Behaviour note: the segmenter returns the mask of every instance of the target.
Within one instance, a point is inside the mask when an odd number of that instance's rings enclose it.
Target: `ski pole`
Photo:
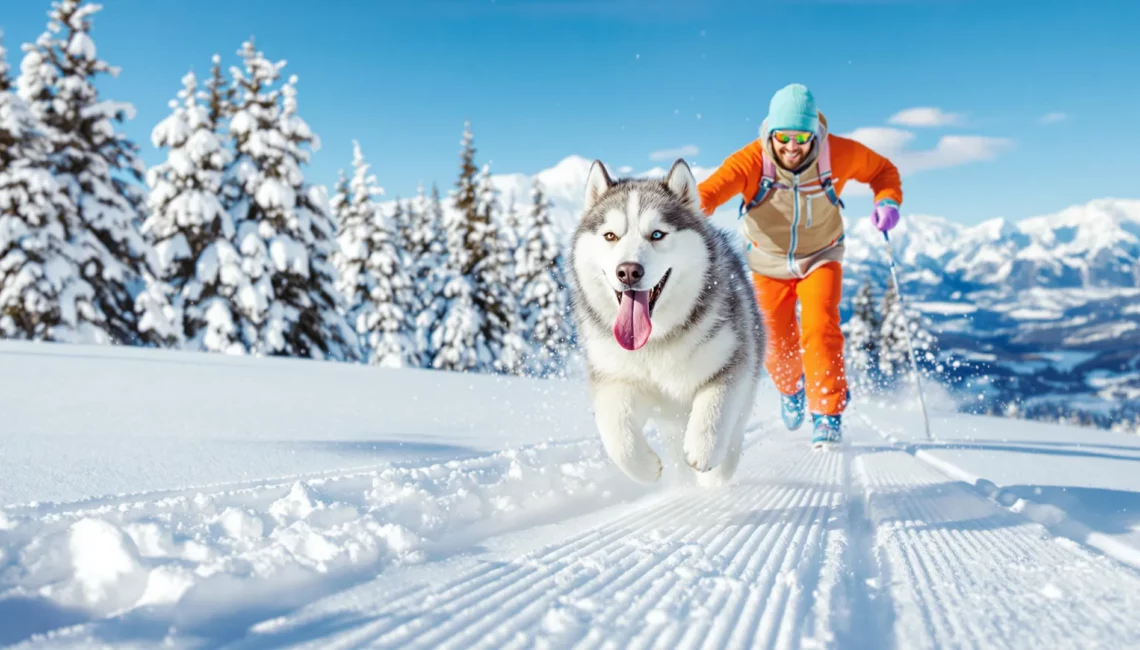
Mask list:
[[[883,235],[885,239],[890,271],[896,290],[896,296],[904,321],[905,336],[909,351],[910,361],[916,384],[924,423],[927,440],[932,440],[930,426],[919,372],[910,333],[909,322],[906,322],[907,316],[901,293],[901,285],[898,278],[892,249],[888,233],[884,230]]]

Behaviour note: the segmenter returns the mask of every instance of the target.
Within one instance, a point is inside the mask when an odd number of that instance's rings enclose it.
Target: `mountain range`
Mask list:
[[[1104,198],[1065,208],[1058,213],[1012,221],[998,217],[968,227],[933,215],[905,214],[889,241],[900,277],[903,299],[937,339],[943,359],[959,361],[943,365],[946,383],[959,387],[965,410],[1045,415],[1070,413],[1099,424],[1140,413],[1140,199]],[[513,196],[521,210],[529,203],[531,183],[537,177],[550,200],[553,219],[567,239],[579,219],[586,178],[592,160],[571,155],[538,174],[494,174],[493,182],[505,203]],[[874,296],[881,296],[888,283],[888,244],[867,218],[847,218],[848,229],[843,313],[846,319],[850,298],[862,283],[870,280]],[[735,234],[737,228],[737,206],[730,202],[711,217],[715,224]],[[641,177],[664,177],[664,167],[635,173],[623,168],[618,172]],[[707,177],[713,169],[693,167],[699,181]]]

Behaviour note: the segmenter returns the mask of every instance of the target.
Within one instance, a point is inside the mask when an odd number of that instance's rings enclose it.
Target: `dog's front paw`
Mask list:
[[[662,475],[663,466],[660,457],[651,449],[647,447],[639,452],[641,453],[619,455],[612,458],[621,470],[629,477],[636,482],[647,485],[655,483]]]
[[[713,459],[713,451],[714,447],[711,440],[706,440],[689,436],[685,438],[684,447],[684,455],[687,463],[695,470],[699,472],[705,472],[709,470],[714,466]]]
[[[715,435],[701,434],[690,434],[685,437],[683,450],[685,458],[690,467],[699,472],[706,472],[722,463],[725,456],[725,451]]]

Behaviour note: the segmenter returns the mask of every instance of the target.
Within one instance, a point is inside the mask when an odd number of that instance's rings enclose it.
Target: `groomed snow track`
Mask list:
[[[1140,647],[1140,572],[1009,510],[852,417],[845,449],[825,454],[808,449],[806,431],[753,430],[737,480],[714,492],[685,487],[635,489],[606,462],[595,440],[540,446],[422,468],[401,468],[268,482],[264,485],[99,502],[79,508],[55,505],[10,512],[3,532],[7,558],[28,553],[88,520],[110,519],[103,537],[151,538],[151,547],[123,542],[151,582],[130,583],[152,595],[153,604],[60,619],[61,625],[0,639],[31,647],[86,647],[103,642],[117,647],[358,648],[970,648]],[[184,553],[187,539],[196,539],[229,569],[260,560],[286,567],[255,587],[222,583],[215,593],[196,583],[176,599],[163,600],[151,567],[160,555]],[[306,564],[318,542],[337,543],[322,570]],[[17,576],[9,566],[0,587],[39,585],[28,570]],[[421,491],[403,506],[384,495]],[[383,516],[401,523],[402,531],[373,524]],[[0,601],[0,618],[21,611]]]

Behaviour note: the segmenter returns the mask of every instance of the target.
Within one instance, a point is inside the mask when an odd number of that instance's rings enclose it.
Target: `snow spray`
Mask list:
[[[909,354],[911,367],[915,380],[924,423],[927,440],[933,440],[931,433],[921,381],[910,333],[909,321],[904,328]],[[894,257],[888,233],[884,230],[883,234],[886,245],[890,271],[894,284],[896,293],[904,320],[908,318],[901,292],[901,285],[897,275]]]

